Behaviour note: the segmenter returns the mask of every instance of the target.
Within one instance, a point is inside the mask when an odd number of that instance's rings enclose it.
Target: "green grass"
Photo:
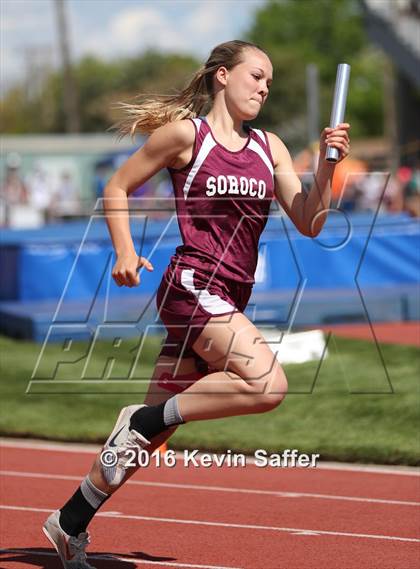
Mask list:
[[[226,450],[252,453],[259,447],[271,452],[280,452],[287,447],[308,453],[321,453],[321,459],[419,465],[420,450],[419,437],[420,400],[418,387],[419,367],[419,351],[411,346],[380,345],[380,354],[374,343],[332,337],[329,346],[329,354],[320,367],[318,362],[285,366],[290,392],[283,404],[271,413],[189,423],[180,428],[171,439],[170,446],[179,449]],[[28,386],[41,350],[41,345],[0,337],[1,377],[0,383],[1,397],[0,434],[11,436],[23,436],[59,440],[96,442],[103,441],[110,432],[119,408],[126,403],[142,402],[159,348],[159,338],[149,340],[139,359],[135,376],[144,382],[123,382],[117,377],[127,377],[137,344],[131,340],[125,357],[112,367],[109,360],[112,355],[112,344],[105,342],[98,343],[87,361],[87,344],[74,344],[67,353],[60,344],[49,346],[44,353],[28,393]],[[84,369],[85,379],[72,383],[64,381],[81,377]],[[69,363],[55,363],[67,359]],[[97,378],[95,383],[88,379]]]

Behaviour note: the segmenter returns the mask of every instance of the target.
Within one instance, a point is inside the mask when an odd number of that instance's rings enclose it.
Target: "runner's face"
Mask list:
[[[272,64],[267,56],[262,52],[256,49],[245,49],[242,55],[243,61],[232,69],[227,74],[225,93],[227,103],[231,109],[236,114],[243,120],[251,120],[257,117],[268,96],[270,86],[272,82],[273,72]]]

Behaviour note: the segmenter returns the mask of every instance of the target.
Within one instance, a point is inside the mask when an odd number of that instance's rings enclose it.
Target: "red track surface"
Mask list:
[[[418,569],[420,565],[420,476],[416,470],[360,471],[321,466],[313,469],[258,468],[252,463],[243,468],[186,468],[179,457],[175,467],[149,467],[138,472],[103,508],[90,525],[92,543],[89,549],[92,563],[99,569],[119,569],[184,567],[202,569],[232,568],[261,569]],[[41,532],[41,525],[49,513],[62,505],[74,491],[90,467],[94,450],[69,448],[26,448],[8,442],[3,444],[1,456],[2,483],[1,492],[1,569],[50,568],[61,567],[49,543]]]
[[[402,345],[409,345],[420,346],[420,322],[413,321],[411,322],[385,322],[381,323],[377,322],[372,322],[372,328],[367,324],[342,324],[322,326],[320,328],[335,335],[350,338],[361,339],[375,341],[375,336],[378,343],[392,343]]]

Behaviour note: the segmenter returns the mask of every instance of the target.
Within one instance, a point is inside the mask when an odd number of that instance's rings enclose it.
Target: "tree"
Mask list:
[[[255,43],[268,52],[274,66],[274,79],[271,93],[258,121],[261,126],[279,132],[292,147],[305,144],[306,132],[305,118],[306,114],[305,72],[307,63],[315,63],[319,68],[321,112],[322,125],[328,125],[337,65],[342,62],[348,62],[352,68],[346,117],[352,122],[352,137],[382,134],[383,115],[382,106],[382,55],[370,46],[363,25],[362,13],[357,0],[280,0],[269,2],[257,11],[255,20],[247,35],[247,39]]]
[[[337,64],[344,61],[352,66],[349,97],[346,116],[352,122],[352,137],[382,134],[383,126],[383,56],[371,47],[364,31],[361,10],[357,0],[272,0],[257,10],[254,21],[245,39],[252,41],[267,51],[274,65],[274,81],[269,98],[261,114],[253,124],[278,132],[292,150],[306,144],[306,110],[305,71],[307,63],[316,63],[319,69],[322,126],[328,124]],[[138,93],[167,93],[183,87],[201,63],[192,56],[166,54],[151,50],[137,56],[108,62],[89,55],[74,65],[73,71],[78,87],[82,132],[104,132],[122,116],[115,111],[114,104],[120,101],[132,101]],[[0,114],[4,132],[13,133],[46,132],[65,132],[62,73],[56,72],[49,76],[38,99],[28,101],[23,87],[17,87],[3,98]]]
[[[106,62],[96,57],[90,56],[85,57],[74,66],[73,72],[78,87],[82,132],[105,132],[119,117],[114,108],[115,103],[132,99],[139,93],[165,93],[182,88],[190,76],[199,66],[199,62],[193,57],[174,54],[164,54],[154,51],[148,51],[140,56],[132,58],[126,58],[111,62]],[[3,97],[0,109],[0,119],[5,133],[54,133],[65,132],[65,121],[62,72],[54,72],[45,81],[40,96],[32,100],[28,100],[23,86],[18,86]]]

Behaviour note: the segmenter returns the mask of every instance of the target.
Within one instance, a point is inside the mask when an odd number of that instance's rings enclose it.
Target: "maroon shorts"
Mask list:
[[[213,274],[199,268],[189,266],[187,260],[172,261],[165,271],[157,293],[156,302],[159,315],[167,330],[167,336],[160,354],[172,357],[195,357],[199,368],[205,368],[206,364],[194,351],[192,347],[208,321],[211,317],[245,310],[252,291],[252,284],[242,283]]]

